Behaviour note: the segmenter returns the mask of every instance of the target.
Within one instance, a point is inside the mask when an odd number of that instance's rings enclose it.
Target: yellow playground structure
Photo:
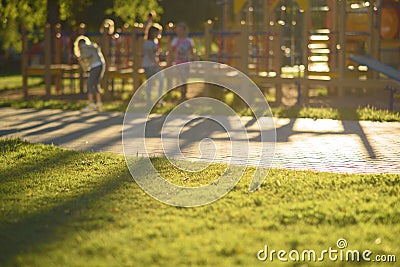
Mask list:
[[[372,94],[381,94],[383,89],[389,89],[391,109],[393,106],[393,97],[400,80],[400,2],[393,0],[235,0],[217,2],[221,5],[222,15],[218,21],[207,20],[204,24],[204,31],[190,32],[189,36],[195,40],[198,59],[215,61],[228,64],[244,72],[262,87],[274,88],[275,101],[278,105],[282,98],[282,87],[293,86],[298,90],[298,104],[309,97],[309,89],[318,86],[327,87],[328,95],[340,97],[347,96],[353,90],[358,88]],[[57,93],[65,93],[67,84],[71,90],[85,91],[82,81],[84,76],[72,54],[73,39],[80,34],[85,34],[101,45],[108,67],[105,75],[104,88],[112,92],[116,81],[121,80],[123,84],[132,83],[135,90],[141,84],[143,71],[140,67],[142,53],[143,25],[139,23],[115,27],[112,20],[106,20],[98,33],[86,33],[84,24],[74,33],[63,32],[59,25],[46,25],[44,35],[36,39],[41,39],[42,50],[33,48],[28,42],[30,33],[24,32],[24,46],[22,65],[25,93],[28,97],[27,79],[31,75],[44,75],[47,95],[52,93],[51,87],[55,87]],[[165,52],[173,35],[174,24],[170,23],[164,27],[160,43],[160,49]],[[49,52],[48,46],[54,46],[53,53]]]

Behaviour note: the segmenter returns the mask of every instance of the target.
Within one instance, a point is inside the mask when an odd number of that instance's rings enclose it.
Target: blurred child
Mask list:
[[[161,70],[159,59],[159,53],[158,38],[162,29],[161,25],[153,24],[148,29],[145,35],[145,41],[143,45],[143,54],[144,54],[142,63],[147,81],[146,94],[146,98],[147,106],[150,107],[151,105],[151,92],[153,84],[151,77]],[[162,96],[163,87],[164,83],[163,78],[160,74],[158,82],[158,97]]]
[[[169,55],[168,60],[168,65],[170,66],[172,62],[179,64],[188,62],[194,59],[194,49],[193,51],[194,44],[191,38],[187,37],[188,33],[188,26],[184,23],[179,23],[176,27],[176,33],[177,35],[171,42],[170,50],[168,54]],[[181,101],[186,100],[187,86],[187,80],[190,70],[188,65],[180,68],[179,77],[183,85],[181,87]]]
[[[76,39],[74,48],[74,52],[80,63],[83,70],[89,72],[87,83],[88,97],[89,105],[83,110],[85,111],[96,110],[101,111],[103,106],[101,98],[100,89],[100,84],[104,74],[105,68],[105,61],[102,53],[100,49],[97,44],[91,43],[89,39],[85,36],[81,36]],[[96,96],[96,104],[94,101],[94,93]]]

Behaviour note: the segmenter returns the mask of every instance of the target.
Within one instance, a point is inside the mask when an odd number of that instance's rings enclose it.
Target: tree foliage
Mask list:
[[[163,12],[157,0],[103,0],[101,1],[87,0],[3,0],[0,3],[0,48],[6,49],[12,44],[17,51],[21,51],[21,29],[25,28],[28,32],[43,33],[45,22],[51,22],[52,24],[56,21],[62,24],[63,28],[69,30],[75,30],[80,23],[85,22],[90,30],[99,29],[101,21],[107,18],[115,19],[132,24],[136,21],[145,21],[149,10],[154,10],[159,14]],[[57,8],[56,12],[46,10],[50,7]],[[38,39],[38,35],[31,38]]]
[[[18,50],[22,49],[21,48],[21,39],[20,32],[21,26],[25,28],[29,31],[36,31],[40,27],[45,24],[46,16],[46,0],[35,0],[37,1],[21,0],[17,1],[11,0],[2,0],[0,6],[0,16],[1,20],[0,33],[1,44],[4,49],[12,45]]]
[[[21,51],[21,29],[25,27],[28,32],[39,33],[29,36],[34,42],[38,41],[40,34],[43,33],[46,22],[53,24],[57,22],[61,23],[63,30],[68,31],[72,31],[76,30],[80,23],[84,22],[87,26],[88,31],[94,31],[98,30],[103,20],[107,18],[115,19],[117,27],[125,23],[132,25],[135,22],[144,22],[150,10],[154,10],[157,14],[156,20],[161,19],[161,23],[165,24],[171,21],[177,22],[181,21],[185,22],[190,26],[191,30],[198,30],[202,29],[204,21],[218,17],[221,12],[221,8],[216,4],[216,0],[103,0],[5,0],[0,1],[0,49],[6,49],[12,44],[17,51]]]
[[[149,11],[154,10],[157,14],[161,14],[163,10],[159,4],[157,0],[114,0],[113,8],[107,11],[108,14],[117,16],[123,21],[131,25],[138,21],[142,22],[146,20],[148,15]]]
[[[217,5],[217,0],[176,0],[162,0],[161,5],[163,6],[164,10],[163,16],[161,18],[161,23],[165,25],[166,24],[171,21],[175,23],[184,22],[189,25],[190,30],[201,30],[204,28],[203,23],[209,19],[214,20],[221,15],[222,10],[220,5]]]

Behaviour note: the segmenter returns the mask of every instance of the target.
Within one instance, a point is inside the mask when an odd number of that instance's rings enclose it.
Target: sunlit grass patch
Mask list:
[[[21,89],[22,87],[22,76],[18,74],[14,75],[0,76],[0,92],[3,91]],[[39,77],[32,77],[28,79],[28,87],[37,86],[43,83],[43,78]]]

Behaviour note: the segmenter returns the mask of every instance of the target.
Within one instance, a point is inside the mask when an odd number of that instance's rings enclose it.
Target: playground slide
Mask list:
[[[376,71],[384,74],[388,77],[396,81],[396,83],[400,84],[400,71],[388,65],[374,59],[367,56],[350,56],[349,58],[354,61],[360,64],[365,65],[372,69]],[[393,112],[394,102],[394,94],[399,91],[398,90],[397,88],[391,87],[386,87],[385,89],[390,91],[390,95],[389,110]]]
[[[379,61],[374,59],[367,56],[350,56],[349,58],[354,61],[360,64],[368,66],[369,68],[381,73],[382,73],[395,81],[400,83],[400,71],[395,68],[392,67]]]

